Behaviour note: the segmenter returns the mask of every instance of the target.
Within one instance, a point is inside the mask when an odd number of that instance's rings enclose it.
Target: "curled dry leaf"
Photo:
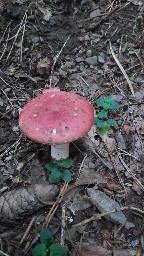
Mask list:
[[[37,65],[37,74],[42,75],[49,75],[51,68],[51,63],[50,58],[49,60],[46,56],[46,58],[40,60]]]

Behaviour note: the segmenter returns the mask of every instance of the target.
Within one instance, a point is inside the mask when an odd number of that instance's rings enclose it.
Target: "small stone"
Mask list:
[[[90,39],[91,38],[87,35],[85,35],[84,39],[85,41],[89,41]]]
[[[102,56],[98,56],[98,59],[99,63],[103,63],[101,64],[105,63],[105,61],[103,57]]]
[[[88,58],[92,56],[92,50],[88,50],[86,53],[86,57]]]
[[[50,18],[49,22],[50,26],[54,26],[58,23],[57,22],[54,18]]]
[[[32,37],[32,39],[31,39],[33,44],[37,44],[39,41],[39,37]]]
[[[84,62],[84,58],[82,57],[77,57],[76,60],[77,63]]]
[[[79,37],[79,41],[82,42],[84,41],[84,37]]]
[[[111,95],[112,99],[118,102],[122,102],[120,101],[124,98],[123,97],[122,95]]]
[[[143,96],[141,92],[137,91],[135,94],[135,97],[137,101],[141,101],[143,98]]]
[[[95,66],[96,64],[97,66],[98,60],[97,56],[91,56],[93,57],[86,58],[85,61],[87,64]]]
[[[90,13],[90,18],[95,18],[101,16],[100,10],[98,8],[94,10]]]

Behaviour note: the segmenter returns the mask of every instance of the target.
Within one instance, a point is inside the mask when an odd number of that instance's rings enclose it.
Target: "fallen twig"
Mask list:
[[[124,76],[129,86],[131,92],[134,97],[135,97],[134,89],[133,88],[130,80],[126,72],[121,64],[115,54],[112,48],[111,42],[109,41],[110,46],[110,50],[113,57],[116,63],[120,69]]]
[[[58,197],[56,201],[47,215],[45,219],[45,221],[43,225],[45,227],[47,227],[50,221],[57,209],[62,200],[63,197],[68,187],[68,183],[65,183],[60,192]]]
[[[65,242],[65,234],[66,220],[66,206],[64,203],[62,206],[62,215],[61,230],[61,245],[64,246]]]
[[[63,50],[67,43],[70,38],[70,36],[69,36],[64,43],[62,47],[58,53],[54,58],[54,61],[51,69],[51,73],[49,86],[51,89],[52,85],[52,82],[54,69],[58,59]]]
[[[116,208],[110,211],[105,212],[100,214],[95,214],[90,218],[78,223],[72,226],[74,227],[78,227],[82,225],[84,225],[94,220],[96,220],[101,219],[101,218],[106,216],[110,214],[118,211],[131,210],[139,212],[140,214],[144,214],[144,210],[142,210],[138,208],[130,206],[123,206],[125,207]]]
[[[142,184],[135,176],[131,171],[127,165],[122,158],[120,153],[118,153],[118,156],[123,165],[129,174],[134,180],[137,184],[137,186],[138,184],[143,191],[144,191],[144,186]]]
[[[27,236],[35,220],[35,217],[33,217],[28,226],[20,242],[20,244],[22,244]]]

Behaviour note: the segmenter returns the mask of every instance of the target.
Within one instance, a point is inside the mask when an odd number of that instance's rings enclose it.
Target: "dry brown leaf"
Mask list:
[[[111,256],[112,254],[111,252],[104,248],[100,246],[94,246],[84,243],[83,242],[82,246],[77,245],[76,248],[79,253],[79,255],[84,256]],[[76,256],[76,254],[74,251],[71,256]]]
[[[124,126],[124,130],[127,135],[128,135],[131,129],[130,125],[129,124],[125,124]]]
[[[103,176],[103,178],[106,183],[105,185],[107,189],[109,189],[111,191],[116,191],[114,192],[118,191],[119,187],[110,175],[106,174]]]
[[[37,74],[42,75],[49,75],[51,67],[51,65],[50,67],[51,63],[50,58],[49,60],[46,56],[46,58],[40,60],[37,65]]]
[[[109,152],[113,153],[116,149],[116,142],[114,138],[108,137],[107,133],[106,135],[105,133],[102,137],[103,140],[107,147],[109,151]]]

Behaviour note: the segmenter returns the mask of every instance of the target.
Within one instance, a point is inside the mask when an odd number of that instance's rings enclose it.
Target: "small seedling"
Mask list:
[[[61,180],[65,181],[66,182],[70,182],[71,180],[71,173],[69,169],[70,168],[71,168],[73,164],[73,160],[72,158],[68,158],[66,159],[57,161],[56,163],[50,162],[49,162],[45,164],[45,168],[49,171],[50,175],[49,173],[49,182],[52,183],[57,183]]]
[[[40,241],[41,243],[36,245],[32,251],[32,256],[67,256],[67,252],[66,248],[65,248],[59,244],[55,244],[53,243],[54,241],[53,235],[49,229],[43,229],[40,235]]]
[[[100,54],[99,50],[96,48],[92,48],[92,56],[97,56],[97,58]]]
[[[117,124],[115,120],[114,119],[110,119],[108,118],[110,113],[109,114],[110,110],[118,110],[120,106],[120,105],[109,96],[108,96],[104,98],[100,98],[95,101],[96,105],[101,109],[96,115],[94,119],[94,122],[97,126],[99,130],[100,134],[104,135],[106,133],[107,129],[108,125],[109,126],[111,127],[116,125]]]

